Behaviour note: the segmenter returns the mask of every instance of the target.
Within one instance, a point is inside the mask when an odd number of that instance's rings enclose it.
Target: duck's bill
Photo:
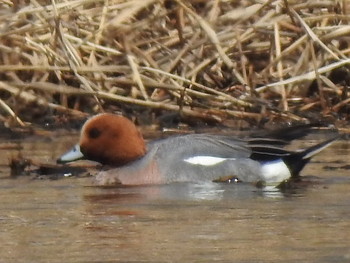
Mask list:
[[[77,160],[84,159],[84,155],[82,154],[80,150],[80,146],[79,145],[75,145],[71,150],[64,154],[58,159],[57,158],[57,163],[62,164],[75,161]]]

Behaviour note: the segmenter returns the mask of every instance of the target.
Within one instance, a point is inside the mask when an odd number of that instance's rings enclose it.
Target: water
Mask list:
[[[18,153],[18,150],[1,149],[0,166],[0,262],[297,262],[350,262],[350,176],[347,167],[349,152],[348,141],[339,141],[316,157],[303,172],[307,182],[291,190],[281,191],[274,189],[258,189],[248,184],[220,184],[208,183],[116,188],[107,189],[91,187],[90,178],[67,177],[59,180],[37,179],[27,176],[10,178],[7,163],[9,157]],[[21,153],[37,162],[52,162],[73,143],[77,136],[54,136],[54,139],[37,137],[19,142],[13,141],[14,145],[22,147]],[[322,138],[313,137],[310,140],[297,142],[301,145],[310,145],[318,142]]]

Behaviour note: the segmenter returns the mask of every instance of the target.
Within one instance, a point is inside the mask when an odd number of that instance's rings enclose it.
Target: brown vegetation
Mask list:
[[[11,124],[25,125],[25,121],[33,121],[44,116],[78,116],[105,111],[120,111],[133,115],[145,112],[159,116],[168,111],[175,112],[180,116],[224,123],[227,119],[244,119],[251,123],[266,121],[303,121],[324,118],[332,122],[348,119],[350,78],[349,71],[350,1],[309,1],[277,0],[252,1],[208,0],[123,0],[76,0],[58,1],[24,0],[8,1],[0,1],[0,105],[2,122],[16,121]]]

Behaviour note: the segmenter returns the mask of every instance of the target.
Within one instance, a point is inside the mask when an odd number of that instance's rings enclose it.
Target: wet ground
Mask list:
[[[220,184],[214,183],[184,184],[106,189],[91,187],[90,178],[65,177],[55,180],[30,176],[21,176],[11,179],[7,160],[19,153],[37,162],[53,163],[56,158],[71,146],[77,135],[60,135],[50,139],[44,136],[37,136],[28,140],[2,140],[0,152],[0,262],[275,262],[350,262],[350,175],[348,170],[350,150],[348,141],[341,140],[320,154],[303,171],[304,182],[293,188],[283,191],[275,189],[259,189],[247,184]],[[325,138],[321,136],[309,136],[308,140],[297,142],[302,146],[309,146]]]

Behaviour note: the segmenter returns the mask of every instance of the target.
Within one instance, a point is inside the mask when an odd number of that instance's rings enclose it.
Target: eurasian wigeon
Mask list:
[[[104,113],[92,117],[83,125],[79,143],[70,151],[60,157],[56,162],[65,163],[81,159],[87,159],[99,162],[113,167],[113,168],[99,173],[95,178],[97,185],[113,185],[118,184],[131,185],[154,184],[165,184],[175,182],[195,182],[220,180],[220,178],[229,178],[245,182],[273,184],[278,184],[292,177],[296,177],[312,157],[330,145],[337,137],[328,140],[304,150],[290,151],[280,148],[287,143],[279,139],[250,137],[245,139],[238,139],[230,136],[202,134],[190,134],[170,137],[153,141],[146,145],[143,137],[132,121],[122,116]]]

